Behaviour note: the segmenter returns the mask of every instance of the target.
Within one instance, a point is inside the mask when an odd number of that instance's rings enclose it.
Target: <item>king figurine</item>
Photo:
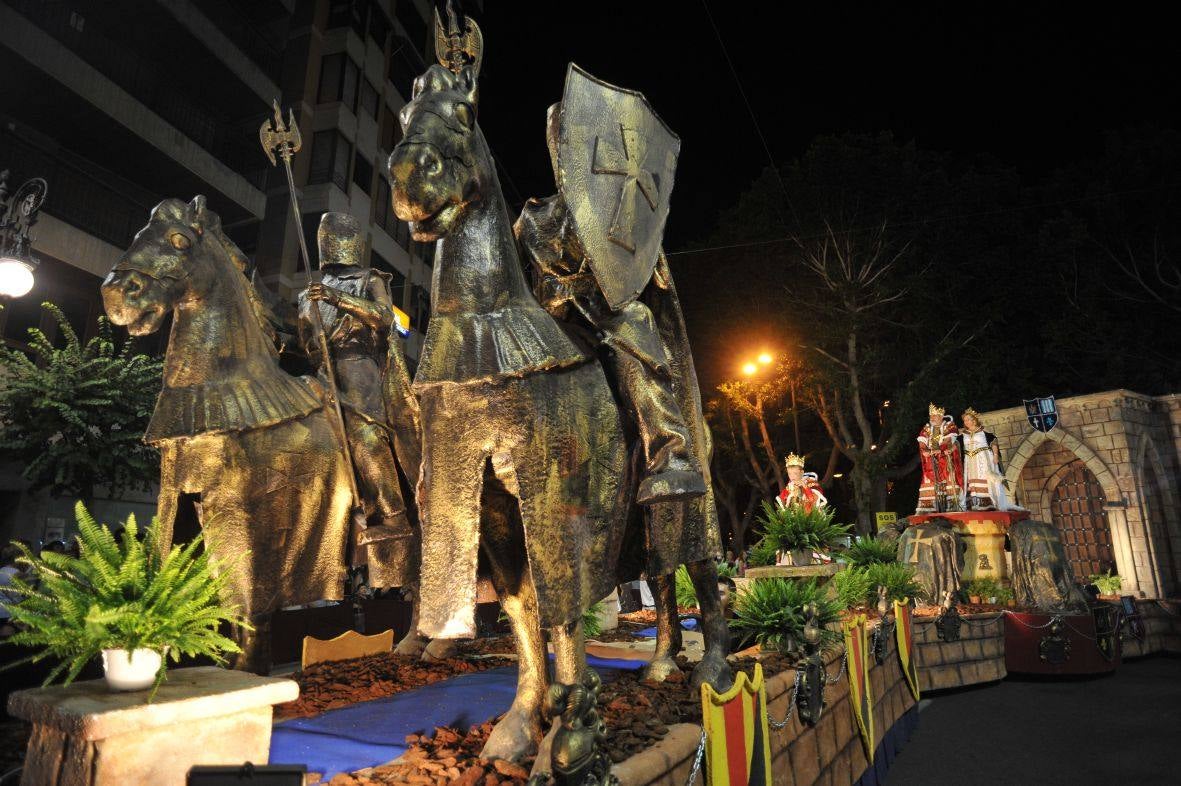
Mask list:
[[[789,482],[776,499],[780,508],[787,508],[797,505],[802,506],[805,512],[809,512],[818,507],[824,508],[829,502],[823,493],[816,473],[804,471],[805,463],[804,458],[792,452],[786,457],[785,464]]]
[[[917,514],[956,511],[963,510],[962,488],[963,466],[959,440],[959,432],[952,417],[946,414],[944,409],[931,403],[929,407],[929,421],[922,428],[917,438],[919,445],[922,473]]]

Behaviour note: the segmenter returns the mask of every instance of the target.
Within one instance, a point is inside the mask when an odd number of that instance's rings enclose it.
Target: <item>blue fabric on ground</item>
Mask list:
[[[457,677],[385,698],[328,711],[316,717],[292,719],[275,725],[272,734],[270,762],[282,764],[305,764],[310,772],[322,772],[326,780],[338,772],[350,772],[391,761],[406,752],[405,736],[416,733],[429,733],[439,726],[450,726],[463,730],[484,722],[508,710],[516,693],[517,674],[514,666]]]
[[[658,629],[654,626],[636,631],[633,635],[637,637],[650,638],[656,637]],[[681,619],[681,627],[685,630],[696,630],[698,626],[698,622],[696,618],[690,618]]]
[[[316,717],[292,719],[278,723],[273,727],[269,762],[280,764],[305,764],[310,772],[322,773],[325,780],[340,772],[351,772],[391,761],[406,752],[405,737],[410,734],[431,733],[436,727],[449,726],[464,731],[508,711],[515,696],[517,683],[517,668],[510,666],[457,677],[410,691],[325,712]],[[597,669],[605,681],[609,681],[617,669],[640,669],[647,662],[588,657],[588,664]]]

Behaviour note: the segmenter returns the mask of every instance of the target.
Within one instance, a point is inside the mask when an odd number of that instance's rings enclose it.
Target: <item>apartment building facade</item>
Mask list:
[[[0,0],[0,170],[8,169],[10,187],[36,176],[48,180],[49,194],[33,232],[33,252],[40,261],[33,291],[0,310],[0,335],[9,346],[22,346],[32,326],[56,340],[56,324],[40,307],[42,301],[57,303],[80,336],[93,336],[102,307],[98,285],[162,198],[205,195],[229,236],[254,260],[257,280],[289,303],[305,282],[284,172],[269,166],[257,139],[275,97],[294,111],[305,143],[293,167],[303,213],[303,228],[315,266],[315,231],[322,211],[352,212],[366,227],[365,263],[392,274],[395,303],[412,317],[406,351],[413,364],[428,320],[432,249],[410,240],[406,226],[392,216],[385,162],[400,133],[397,116],[413,78],[425,67],[431,7],[423,0]],[[26,493],[17,467],[0,467],[0,536],[43,540],[71,530],[73,501]],[[155,505],[151,494],[94,502],[101,517],[114,521],[132,510],[149,516]],[[168,335],[164,331],[141,342],[146,351],[162,352]]]

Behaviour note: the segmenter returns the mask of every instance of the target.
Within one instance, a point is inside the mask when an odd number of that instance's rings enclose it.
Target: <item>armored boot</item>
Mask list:
[[[605,343],[612,351],[606,361],[626,407],[638,428],[644,450],[645,470],[637,492],[636,503],[646,505],[693,499],[707,493],[702,471],[690,448],[687,428],[672,389],[668,358],[649,308],[638,302],[632,302],[619,311],[605,317],[597,322]]]

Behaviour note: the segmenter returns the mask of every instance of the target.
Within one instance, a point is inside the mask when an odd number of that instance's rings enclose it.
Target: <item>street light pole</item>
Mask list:
[[[25,182],[9,197],[8,182],[9,171],[0,171],[0,298],[14,298],[24,296],[32,289],[34,282],[33,272],[37,266],[37,261],[31,251],[30,228],[36,223],[38,213],[49,190],[46,181],[41,178],[33,178]]]

